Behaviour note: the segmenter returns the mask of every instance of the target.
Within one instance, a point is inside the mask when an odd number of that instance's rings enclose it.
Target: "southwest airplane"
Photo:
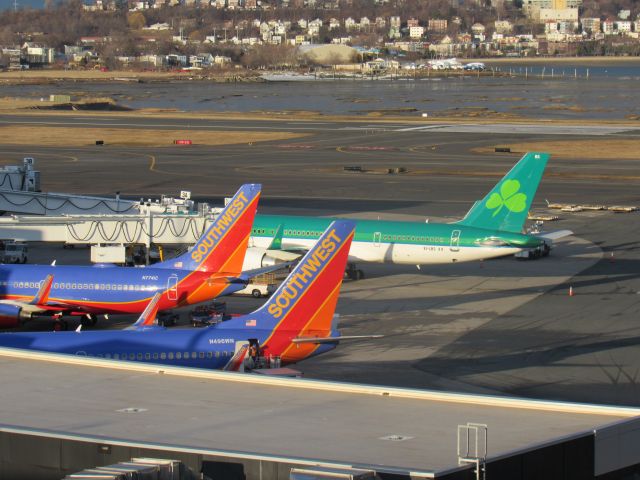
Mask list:
[[[255,217],[261,186],[257,184],[248,184],[241,187],[235,195],[190,251],[171,260],[156,264],[149,268],[131,268],[111,266],[0,265],[0,327],[12,327],[35,316],[51,316],[57,319],[56,328],[65,328],[60,319],[62,315],[82,315],[94,324],[97,314],[122,314],[142,312],[157,291],[162,293],[157,305],[160,310],[199,303],[240,290],[246,286],[250,276],[260,272],[241,272],[252,225]]]
[[[522,234],[523,228],[531,205],[549,157],[547,153],[527,153],[522,158],[481,201],[476,203],[462,220],[450,224],[371,220],[356,220],[357,226],[349,257],[350,262],[348,272],[352,278],[362,278],[362,271],[355,268],[355,262],[369,262],[418,265],[473,261],[515,254],[525,249],[538,249],[544,253],[548,252],[550,241],[572,233],[566,230],[543,235]],[[276,259],[293,259],[293,253],[307,250],[334,219],[317,217],[257,215],[254,225],[244,268],[253,268],[274,263]]]
[[[240,370],[250,348],[254,347],[261,358],[280,357],[282,364],[289,364],[332,349],[341,339],[370,338],[366,337],[342,337],[336,329],[334,314],[355,226],[352,221],[334,221],[265,304],[252,313],[201,329],[166,329],[153,324],[161,293],[156,293],[137,322],[130,329],[110,331],[82,331],[81,325],[74,332],[25,332],[0,334],[0,346],[75,355],[196,367],[232,370]]]

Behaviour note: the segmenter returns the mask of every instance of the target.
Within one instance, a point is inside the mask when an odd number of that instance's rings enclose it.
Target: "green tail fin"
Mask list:
[[[480,202],[476,202],[464,218],[459,224],[475,227],[512,232],[521,232],[528,215],[531,205],[550,155],[548,153],[528,152],[521,159]]]

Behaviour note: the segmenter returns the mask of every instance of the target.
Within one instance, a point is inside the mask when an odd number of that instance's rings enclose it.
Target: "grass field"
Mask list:
[[[529,142],[497,145],[492,147],[486,147],[476,148],[471,151],[482,153],[493,153],[496,147],[506,147],[511,149],[511,152],[518,153],[525,153],[529,151],[546,152],[551,153],[553,156],[572,159],[623,159],[636,160],[640,159],[640,139],[600,139],[596,140],[583,140],[577,141],[567,140],[536,142]]]
[[[181,139],[192,140],[193,144],[213,146],[281,140],[288,140],[301,137],[306,135],[287,132],[220,131],[158,130],[145,129],[97,128],[43,127],[36,128],[23,126],[1,126],[0,131],[0,144],[15,145],[32,145],[37,144],[43,146],[69,146],[74,147],[94,145],[97,140],[102,140],[106,145],[129,146],[149,146],[160,147],[172,145],[174,140]]]

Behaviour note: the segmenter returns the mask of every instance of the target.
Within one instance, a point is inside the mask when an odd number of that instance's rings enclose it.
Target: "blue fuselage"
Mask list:
[[[222,369],[233,356],[238,342],[245,344],[250,339],[255,339],[261,344],[271,335],[271,330],[253,329],[249,330],[220,328],[214,326],[200,329],[174,329],[152,328],[148,330],[125,330],[103,331],[10,333],[0,334],[0,347],[7,347],[80,356],[132,361],[179,366],[215,369]],[[334,348],[335,344],[324,344],[314,354],[319,354]]]
[[[122,267],[18,265],[18,266],[0,266],[0,299],[30,301],[37,292],[41,282],[49,274],[53,275],[53,284],[49,296],[49,303],[75,307],[79,312],[96,313],[140,313],[156,292],[164,292],[160,304],[160,310],[206,301],[220,295],[226,295],[244,288],[244,283],[226,283],[223,278],[212,282],[208,281],[210,274],[203,272],[192,272],[187,270],[160,268],[128,268]]]

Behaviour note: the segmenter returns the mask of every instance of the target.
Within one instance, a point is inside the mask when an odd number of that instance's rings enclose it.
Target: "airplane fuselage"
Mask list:
[[[27,332],[0,334],[0,346],[80,356],[133,361],[198,368],[219,369],[223,368],[233,356],[239,344],[246,344],[249,338],[255,339],[262,344],[271,334],[270,330],[254,329],[250,331],[239,329],[219,329],[214,326],[200,329],[157,329],[153,331],[137,330],[46,332]],[[316,347],[313,356],[335,348],[335,344],[324,344]],[[299,360],[294,351],[292,355],[284,355],[281,359],[283,365]],[[289,340],[294,337],[296,333],[278,332]],[[284,352],[273,352],[275,356]]]
[[[477,228],[454,223],[450,224],[426,223],[357,219],[355,237],[349,253],[349,261],[417,265],[462,262],[487,259],[515,254],[525,248],[532,248],[543,244],[540,238],[530,235]],[[265,215],[257,215],[253,227],[250,246],[268,249],[278,228],[282,225],[282,250],[308,249],[335,218]]]
[[[77,308],[78,312],[91,313],[112,313],[117,314],[140,313],[157,291],[163,293],[160,303],[160,310],[207,301],[215,297],[232,293],[243,288],[244,284],[228,283],[224,277],[216,278],[206,272],[159,268],[129,268],[110,266],[82,266],[4,265],[0,268],[0,300],[30,301],[39,289],[40,283],[48,274],[52,274],[54,279],[49,298],[51,305],[57,302]]]

